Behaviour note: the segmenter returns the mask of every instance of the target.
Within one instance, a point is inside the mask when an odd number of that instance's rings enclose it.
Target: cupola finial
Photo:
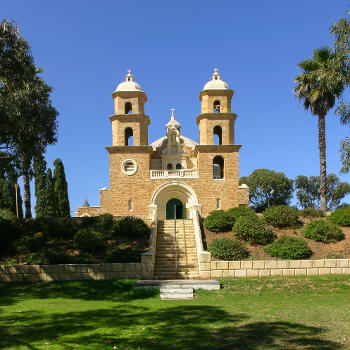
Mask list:
[[[132,82],[133,80],[133,75],[131,73],[131,69],[129,69],[127,70],[128,74],[126,75],[125,76],[127,82]]]
[[[218,72],[218,68],[214,68],[214,73],[212,75],[212,80],[220,80],[220,74]]]

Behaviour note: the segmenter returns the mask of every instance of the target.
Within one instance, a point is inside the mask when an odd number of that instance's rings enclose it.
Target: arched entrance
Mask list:
[[[169,200],[166,205],[166,219],[174,219],[176,214],[176,219],[185,219],[185,209],[183,204],[180,200],[176,198],[173,198]]]
[[[184,183],[177,181],[170,181],[172,182],[165,183],[159,186],[154,192],[151,200],[150,207],[156,206],[157,210],[157,216],[158,220],[165,220],[172,215],[174,219],[174,201],[172,203],[171,200],[178,200],[180,203],[178,203],[180,207],[178,210],[180,211],[181,209],[180,202],[182,207],[182,212],[181,217],[185,218],[188,219],[192,219],[193,211],[194,208],[200,208],[197,196],[193,189],[188,185]],[[178,212],[177,218],[180,218],[180,212]],[[169,201],[171,203],[168,205]],[[172,206],[172,209],[169,208]],[[172,214],[169,212],[172,211]]]

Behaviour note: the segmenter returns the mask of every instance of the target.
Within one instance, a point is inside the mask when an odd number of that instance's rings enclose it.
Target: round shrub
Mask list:
[[[325,217],[325,212],[319,209],[311,208],[306,208],[304,209],[299,211],[299,215],[306,218],[320,218]]]
[[[11,221],[15,221],[16,220],[16,216],[8,209],[0,209],[0,218],[1,218],[5,220]]]
[[[253,244],[267,244],[273,241],[274,237],[273,231],[268,226],[265,222],[257,217],[249,216],[244,216],[239,218],[238,218],[234,226],[233,225],[233,230],[238,238]]]
[[[139,218],[131,216],[127,216],[115,221],[113,229],[114,229],[114,233],[118,236],[130,237],[131,238],[145,237],[149,235],[150,231],[149,229],[143,220]]]
[[[309,256],[313,253],[307,245],[307,243],[304,239],[287,236],[281,236],[263,250],[271,256],[283,259],[301,259],[311,257]]]
[[[113,228],[114,219],[112,214],[106,213],[105,214],[99,215],[97,218],[97,226],[102,230],[109,230]]]
[[[77,232],[74,237],[74,242],[77,248],[82,251],[91,253],[101,251],[105,249],[106,247],[106,239],[104,235],[100,232],[96,231],[92,229],[82,229]]]
[[[341,226],[350,226],[350,206],[345,206],[347,207],[343,207],[339,208],[332,212],[330,216],[329,215],[329,219],[332,223],[337,224]]]
[[[144,250],[138,249],[133,249],[129,247],[125,247],[127,248],[117,248],[107,251],[105,260],[106,262],[115,263],[126,263],[137,262],[141,262],[141,254],[144,253]]]
[[[219,239],[214,239],[211,243],[209,249],[213,257],[224,260],[242,260],[249,257],[249,252],[243,244],[243,243],[235,239],[223,238]]]
[[[0,217],[0,252],[8,251],[10,249],[11,245],[17,238],[19,234],[19,231],[17,226],[15,222],[11,220],[3,219],[5,218]]]
[[[304,236],[313,240],[320,242],[326,243],[335,242],[341,240],[345,238],[345,236],[340,227],[330,222],[320,219],[318,220],[312,220],[306,225],[302,231]]]
[[[12,245],[14,251],[18,254],[27,254],[39,251],[44,249],[46,244],[44,237],[36,235],[28,235],[20,238],[14,241]]]
[[[253,217],[257,217],[257,215],[251,208],[241,206],[243,207],[237,207],[228,209],[227,212],[231,218],[233,222],[233,226],[234,224],[238,218],[245,216]]]
[[[297,209],[290,207],[286,205],[281,205],[277,206],[272,206],[268,208],[263,212],[263,216],[266,221],[272,226],[280,228],[293,227],[297,226],[299,222],[298,219],[298,213]]]
[[[215,210],[210,213],[205,219],[204,224],[206,228],[213,232],[223,232],[230,231],[235,221],[235,218],[230,215],[227,211],[221,210]]]
[[[50,248],[43,251],[36,253],[31,254],[27,260],[27,264],[30,265],[36,265],[57,264],[61,264],[74,263],[75,261],[74,256],[62,250],[59,250]]]

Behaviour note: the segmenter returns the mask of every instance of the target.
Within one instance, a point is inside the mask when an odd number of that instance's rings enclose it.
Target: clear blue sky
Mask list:
[[[69,187],[70,206],[73,212],[87,198],[91,205],[99,205],[99,189],[109,185],[108,154],[104,147],[112,144],[110,117],[113,113],[113,102],[110,94],[123,79],[127,69],[131,68],[135,79],[147,94],[146,114],[150,116],[149,143],[165,134],[164,126],[170,118],[170,108],[174,106],[176,118],[182,125],[182,134],[198,141],[198,129],[194,119],[200,112],[199,92],[211,77],[214,67],[218,67],[222,78],[235,91],[231,110],[238,115],[235,128],[235,142],[242,145],[240,156],[240,176],[247,176],[256,168],[266,168],[284,172],[288,177],[293,178],[300,174],[319,175],[319,161],[317,127],[317,117],[304,110],[293,94],[294,78],[299,72],[296,64],[311,55],[314,48],[333,45],[333,39],[329,33],[329,27],[345,14],[349,6],[348,0],[325,0],[207,1],[142,1],[86,1],[3,0],[0,6],[2,18],[14,19],[19,25],[23,36],[29,41],[37,65],[46,69],[42,77],[55,89],[51,100],[60,114],[58,143],[48,148],[46,156],[49,168],[53,166],[53,161],[58,157],[63,160]],[[327,171],[338,174],[341,166],[338,150],[340,141],[349,131],[340,123],[333,110],[328,113],[326,121],[327,159]],[[341,180],[349,180],[344,175]],[[32,194],[34,208],[35,198]]]

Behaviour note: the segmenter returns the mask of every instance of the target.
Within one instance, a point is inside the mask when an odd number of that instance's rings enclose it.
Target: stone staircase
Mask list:
[[[195,238],[194,233],[194,228],[192,220],[184,219],[176,219],[176,226],[177,258],[177,270],[176,272],[175,255],[175,236],[174,232],[175,220],[170,220],[158,221],[157,228],[156,254],[154,272],[154,279],[180,279],[199,278],[198,262]]]

